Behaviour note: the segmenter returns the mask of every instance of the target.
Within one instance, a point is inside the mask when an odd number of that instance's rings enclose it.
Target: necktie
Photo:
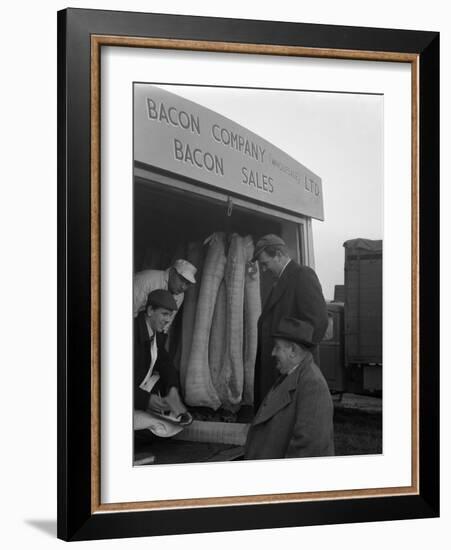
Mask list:
[[[278,279],[275,279],[272,284],[271,289],[266,299],[265,304],[266,305],[269,303],[271,299],[277,285]]]

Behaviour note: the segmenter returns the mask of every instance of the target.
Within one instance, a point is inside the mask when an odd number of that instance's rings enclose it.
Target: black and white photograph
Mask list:
[[[149,82],[133,82],[133,311],[129,313],[133,332],[133,466],[194,463],[374,455],[383,454],[383,334],[384,112],[383,93],[351,93],[322,90],[231,87]]]
[[[83,542],[83,549],[222,550],[312,547],[353,550],[446,547],[451,525],[451,401],[446,393],[451,383],[449,334],[451,205],[450,162],[451,29],[446,3],[435,1],[404,4],[391,1],[254,2],[81,0],[37,2],[8,3],[3,11],[2,118],[1,208],[2,262],[2,547],[9,549],[54,550],[65,542]]]

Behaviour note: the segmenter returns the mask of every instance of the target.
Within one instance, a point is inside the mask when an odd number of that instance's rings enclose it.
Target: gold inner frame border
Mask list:
[[[419,264],[419,65],[419,55],[402,53],[359,50],[350,50],[257,44],[118,36],[108,35],[91,35],[91,42],[91,200],[91,514],[140,510],[156,510],[282,503],[414,495],[419,495]],[[411,450],[412,472],[411,486],[404,487],[369,488],[364,489],[236,496],[101,504],[100,471],[100,187],[101,183],[100,166],[101,145],[100,140],[100,85],[101,73],[100,58],[102,46],[131,47],[227,53],[234,53],[374,61],[410,63],[411,67],[411,98],[412,102],[411,123],[411,165],[412,171],[411,194],[412,221],[411,226],[412,247],[411,252],[412,262],[411,266],[412,286],[411,294],[412,314],[411,326],[412,332],[412,386],[411,390],[412,412],[412,446]]]

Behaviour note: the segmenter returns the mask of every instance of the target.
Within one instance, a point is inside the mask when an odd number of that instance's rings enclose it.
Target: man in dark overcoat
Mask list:
[[[249,429],[245,447],[245,459],[262,459],[327,456],[334,455],[333,416],[333,405],[328,386],[319,368],[314,362],[311,352],[314,330],[311,324],[294,318],[283,318],[279,324],[278,329],[273,335],[274,341],[273,354],[280,375],[264,399]]]
[[[272,234],[267,234],[256,243],[253,260],[258,261],[261,271],[269,271],[275,279],[271,292],[263,305],[262,312],[258,322],[258,341],[254,383],[254,410],[256,410],[278,376],[272,351],[272,334],[277,328],[281,319],[285,317],[293,317],[310,323],[313,328],[313,356],[318,360],[316,347],[324,336],[328,323],[327,307],[317,275],[310,267],[301,266],[289,257],[287,246],[279,236]]]

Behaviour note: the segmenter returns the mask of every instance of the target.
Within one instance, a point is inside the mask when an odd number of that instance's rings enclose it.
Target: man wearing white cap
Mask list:
[[[136,273],[134,277],[133,294],[134,292],[133,305],[133,313],[135,317],[146,308],[147,298],[150,292],[157,289],[168,290],[173,296],[177,305],[177,309],[180,309],[184,299],[184,294],[191,285],[196,283],[195,277],[197,270],[195,266],[183,259],[177,259],[172,266],[165,270],[146,270]],[[172,318],[165,331],[167,331],[177,311],[174,311]]]

